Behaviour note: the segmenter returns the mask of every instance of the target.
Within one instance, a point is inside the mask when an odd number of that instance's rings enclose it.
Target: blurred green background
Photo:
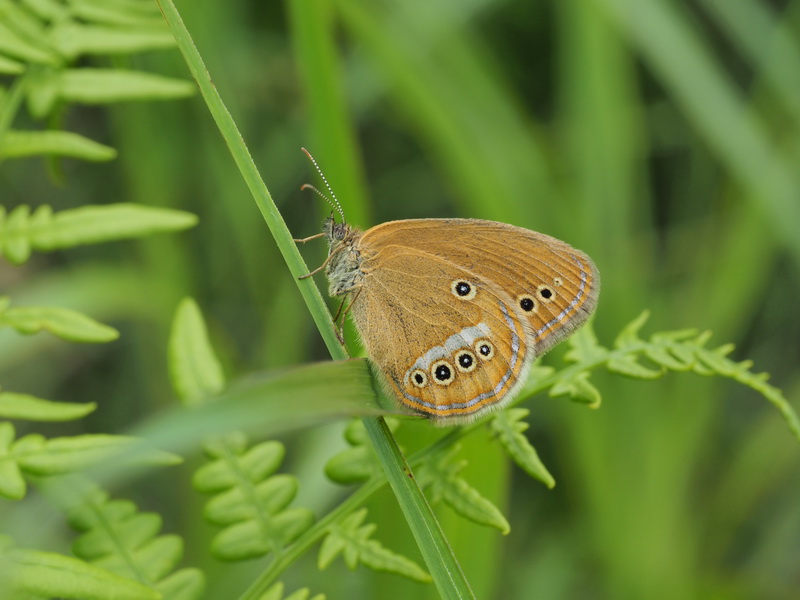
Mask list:
[[[604,279],[595,326],[604,345],[645,307],[653,311],[646,332],[691,327],[713,330],[716,343],[735,342],[737,359],[751,358],[797,407],[800,394],[800,320],[797,307],[800,250],[800,3],[780,0],[636,0],[468,0],[225,2],[199,0],[177,4],[290,229],[300,238],[318,232],[328,207],[298,187],[317,178],[299,148],[304,145],[315,155],[343,204],[349,221],[364,228],[390,219],[456,216],[501,220],[561,238],[592,255]],[[468,480],[506,512],[513,530],[505,537],[439,510],[444,526],[479,599],[787,599],[800,597],[800,450],[777,413],[753,391],[730,382],[684,374],[645,383],[597,373],[605,404],[598,411],[543,396],[532,399],[529,436],[559,484],[551,492],[512,466],[481,429],[464,444]],[[120,201],[179,208],[199,214],[201,224],[189,232],[36,256],[19,269],[0,262],[0,289],[17,303],[74,307],[122,330],[120,341],[100,347],[74,346],[43,335],[20,339],[4,331],[0,337],[0,376],[6,389],[64,401],[97,401],[101,409],[71,428],[115,433],[173,403],[166,366],[166,341],[175,306],[184,295],[198,299],[229,377],[327,357],[299,294],[200,97],[186,101],[71,109],[67,127],[119,149],[119,159],[109,164],[64,161],[64,185],[53,183],[42,160],[6,161],[0,168],[0,197],[4,206],[51,204],[56,209]],[[208,558],[207,548],[212,529],[201,521],[202,498],[190,491],[191,462],[113,491],[165,516],[167,529],[187,539],[187,563],[204,568],[211,578],[207,598],[236,598],[264,563],[225,565]],[[340,563],[320,573],[311,554],[285,574],[289,590],[304,584],[333,598],[436,598],[436,589],[363,569],[351,574]],[[341,422],[287,436],[289,470],[301,478],[300,504],[323,513],[347,492],[323,480],[323,462],[343,446]],[[393,499],[387,491],[369,506],[382,544],[422,562]],[[188,79],[178,51],[163,51],[113,62]],[[432,438],[430,426],[404,425],[403,444],[409,449]],[[66,546],[71,536],[55,520],[39,523]],[[323,242],[303,249],[309,265],[321,263],[325,250]],[[544,361],[558,365],[564,349],[556,349]]]

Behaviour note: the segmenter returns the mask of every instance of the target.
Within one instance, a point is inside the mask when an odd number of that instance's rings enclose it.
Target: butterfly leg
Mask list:
[[[347,315],[361,292],[361,288],[359,288],[343,313],[341,308],[343,308],[347,298],[345,297],[340,305],[335,317],[333,319],[335,324],[341,317],[341,322],[339,322],[336,331],[337,338],[342,345],[345,345],[344,334],[344,327]]]
[[[319,233],[305,238],[293,238],[294,243],[306,243],[324,236],[325,235],[324,231]]]

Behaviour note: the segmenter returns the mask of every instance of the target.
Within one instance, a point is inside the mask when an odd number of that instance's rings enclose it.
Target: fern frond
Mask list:
[[[555,481],[540,459],[537,452],[523,432],[529,428],[529,424],[522,420],[531,412],[526,408],[510,408],[494,415],[490,423],[490,427],[502,445],[514,461],[531,476],[541,481],[549,488],[555,487]]]
[[[260,596],[258,600],[326,600],[326,596],[320,593],[310,598],[310,590],[307,588],[301,588],[288,596],[284,596],[284,585],[282,582],[278,582],[268,589],[265,593]]]
[[[418,472],[418,478],[422,487],[428,492],[431,503],[442,501],[459,514],[464,517],[476,523],[493,527],[506,534],[510,531],[510,525],[496,506],[467,483],[459,474],[468,462],[464,460],[457,460],[456,456],[460,450],[460,445],[455,444],[446,451],[426,462]]]
[[[361,419],[352,419],[344,431],[344,437],[350,447],[333,456],[325,465],[325,473],[328,478],[337,483],[345,485],[364,482],[373,477],[383,477],[383,471],[380,463],[372,447]],[[387,416],[386,422],[393,434],[401,424],[399,420]]]
[[[304,508],[288,508],[297,493],[298,483],[295,477],[283,474],[273,475],[282,462],[285,452],[283,445],[276,441],[263,442],[248,449],[245,434],[237,433],[203,445],[206,453],[212,460],[197,471],[193,480],[194,487],[199,491],[216,495],[206,505],[205,516],[208,521],[224,528],[213,540],[211,552],[218,558],[228,560],[241,560],[265,555],[271,552],[277,554],[314,523],[313,512]]]
[[[0,121],[0,159],[36,155],[67,156],[88,160],[110,160],[116,155],[114,150],[73,133],[60,131],[6,131],[12,123],[21,100],[26,100],[29,113],[37,120],[50,119],[70,104],[105,104],[126,101],[179,99],[195,94],[195,87],[191,82],[138,71],[72,66],[84,56],[129,54],[174,47],[176,43],[155,5],[149,2],[97,2],[92,0],[38,1],[18,3],[6,1],[0,4],[0,73],[19,76],[19,98],[5,106],[6,113]]]
[[[59,475],[77,472],[88,467],[100,464],[112,458],[132,456],[139,463],[169,465],[181,461],[180,457],[160,451],[151,450],[127,454],[142,442],[127,436],[94,434],[46,439],[38,434],[29,434],[15,440],[15,429],[11,423],[3,421],[0,425],[0,497],[17,500],[24,497],[27,490],[26,477],[35,476],[39,477]]]
[[[0,328],[5,326],[10,327],[22,334],[31,335],[45,330],[56,336],[69,341],[85,343],[102,343],[112,341],[119,337],[118,331],[111,327],[100,323],[91,318],[70,309],[55,307],[27,307],[9,308],[10,300],[6,297],[0,296]]]
[[[81,403],[55,402],[39,398],[26,394],[10,392],[4,392],[0,390],[0,418],[32,421],[53,422],[69,421],[81,418],[94,411],[97,405],[93,403]]]
[[[183,541],[178,535],[159,535],[162,525],[161,517],[155,513],[139,512],[135,504],[126,500],[110,500],[108,494],[97,487],[87,483],[73,482],[57,482],[54,489],[49,490],[50,495],[58,494],[60,503],[69,502],[68,517],[71,526],[82,533],[73,544],[73,551],[76,555],[98,567],[129,579],[135,580],[165,598],[180,600],[195,600],[202,594],[205,583],[203,573],[197,569],[187,568],[174,571],[183,554]]]
[[[321,547],[318,559],[319,569],[326,569],[338,555],[342,553],[346,565],[354,571],[360,562],[375,570],[395,573],[422,582],[431,582],[431,576],[412,560],[388,550],[377,541],[370,538],[376,528],[375,524],[362,525],[368,510],[364,508],[354,512],[339,522],[332,525]]]
[[[207,328],[199,308],[192,298],[183,298],[176,311],[171,330],[168,350],[170,375],[173,387],[185,406],[192,406],[206,401],[223,390],[225,386],[225,378],[221,366],[208,337]]]
[[[113,160],[118,155],[115,149],[75,133],[57,130],[37,131],[16,131],[12,130],[5,133],[0,140],[0,157],[7,158],[19,158],[44,155],[70,157],[89,161],[98,162]]]
[[[314,523],[313,512],[304,508],[288,508],[296,495],[298,487],[297,479],[289,475],[274,475],[282,462],[285,454],[284,446],[277,441],[266,441],[249,448],[245,433],[232,432],[204,444],[204,451],[211,460],[194,474],[193,485],[197,490],[214,496],[206,505],[205,516],[208,521],[224,528],[212,541],[212,553],[222,560],[241,560],[271,553],[277,554]],[[186,298],[179,304],[173,323],[169,345],[169,362],[173,387],[187,406],[195,405],[211,398],[224,388],[225,382],[221,367],[208,338],[207,329],[200,310],[192,299]]]
[[[15,548],[9,536],[0,536],[0,597],[18,600],[43,600],[51,598],[79,598],[87,600],[161,600],[164,596],[157,591],[132,579],[124,577],[77,558],[60,555],[55,553]],[[184,596],[181,600],[189,600],[194,597]]]
[[[177,210],[121,203],[104,206],[86,206],[54,213],[48,205],[39,206],[32,214],[26,205],[18,206],[7,215],[5,209],[0,205],[0,256],[5,255],[11,263],[20,264],[26,261],[33,250],[45,252],[89,244],[141,237],[155,233],[178,231],[194,226],[198,218],[193,214]]]
[[[779,410],[794,436],[800,441],[800,418],[779,389],[767,383],[768,374],[751,372],[752,361],[737,362],[728,358],[734,347],[730,343],[711,349],[706,347],[711,335],[709,331],[698,334],[695,330],[687,329],[655,333],[647,339],[640,338],[639,332],[649,317],[649,311],[644,311],[620,332],[610,350],[598,344],[590,324],[584,327],[569,339],[570,349],[565,356],[566,360],[575,364],[554,375],[549,382],[551,396],[570,395],[575,401],[589,401],[592,406],[600,405],[600,392],[589,382],[590,370],[602,366],[612,372],[629,377],[644,379],[655,379],[669,372],[692,371],[700,375],[727,377],[760,393]]]

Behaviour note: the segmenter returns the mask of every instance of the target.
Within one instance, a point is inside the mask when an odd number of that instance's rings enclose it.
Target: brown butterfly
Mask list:
[[[403,405],[441,425],[464,423],[507,404],[520,391],[532,361],[584,324],[596,307],[600,284],[598,271],[588,256],[556,238],[508,224],[475,219],[423,219],[386,222],[364,232],[331,216],[324,223],[323,234],[329,242],[329,253],[324,265],[329,283],[329,294],[351,298],[348,308],[370,359],[378,368],[386,388]]]

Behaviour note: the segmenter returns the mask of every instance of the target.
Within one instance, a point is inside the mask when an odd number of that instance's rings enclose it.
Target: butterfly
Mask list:
[[[351,316],[370,360],[377,368],[386,391],[402,405],[440,425],[463,424],[508,404],[520,390],[533,361],[585,323],[597,306],[600,283],[597,268],[586,254],[555,238],[509,224],[476,219],[414,219],[387,222],[363,231],[344,222],[336,222],[332,214],[324,223],[322,234],[330,246],[324,266],[331,296],[350,298],[346,313]]]

